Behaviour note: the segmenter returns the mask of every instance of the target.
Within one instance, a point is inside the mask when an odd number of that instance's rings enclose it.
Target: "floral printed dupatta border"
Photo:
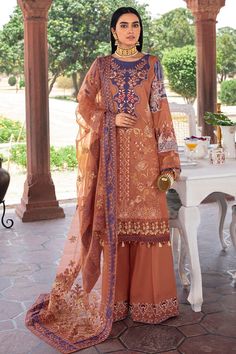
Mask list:
[[[116,135],[113,104],[110,88],[110,66],[111,56],[97,59],[101,86],[101,93],[106,106],[103,115],[103,129],[100,137],[88,127],[83,117],[79,117],[80,132],[77,141],[77,154],[79,167],[78,186],[78,206],[71,225],[68,236],[51,293],[41,295],[27,313],[26,320],[26,325],[33,333],[58,350],[63,353],[71,353],[99,343],[105,340],[111,331],[113,320],[113,309],[116,273],[116,258],[117,248],[116,225]],[[94,208],[98,178],[100,167],[104,176],[105,201],[106,235],[107,245],[101,257],[102,248],[93,230]],[[101,270],[102,276],[100,276],[100,261],[104,261]]]

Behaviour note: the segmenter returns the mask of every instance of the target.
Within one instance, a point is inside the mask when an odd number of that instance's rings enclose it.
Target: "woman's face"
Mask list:
[[[140,35],[141,29],[140,23],[138,18],[135,14],[131,13],[127,13],[120,16],[118,20],[116,25],[115,32],[118,38],[119,45],[123,48],[129,48],[135,46],[138,41]]]

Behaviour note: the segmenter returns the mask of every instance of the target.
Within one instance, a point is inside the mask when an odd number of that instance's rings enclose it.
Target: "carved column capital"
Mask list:
[[[189,8],[195,18],[196,21],[209,20],[217,21],[216,20],[217,14],[218,14],[220,10],[225,4],[225,0],[184,0],[187,4],[188,10]]]
[[[24,18],[29,19],[45,19],[47,18],[47,14],[52,2],[52,0],[17,0],[19,6],[20,6],[24,16]]]

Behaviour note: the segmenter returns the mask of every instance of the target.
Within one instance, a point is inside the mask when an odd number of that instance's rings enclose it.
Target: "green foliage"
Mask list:
[[[4,162],[7,160],[6,156],[2,153],[0,153],[0,159],[3,163]]]
[[[183,96],[188,103],[193,103],[196,97],[196,55],[194,46],[186,46],[182,48],[177,48],[164,52],[163,63],[169,82],[170,89],[182,96]]]
[[[236,125],[236,122],[231,121],[226,115],[222,113],[218,113],[206,112],[204,116],[204,118],[207,124],[217,126],[229,126]]]
[[[19,145],[13,146],[10,150],[11,157],[11,161],[13,161],[17,164],[23,167],[26,167],[27,163],[27,157],[26,146],[25,144],[21,144]]]
[[[22,74],[24,71],[24,49],[23,40],[24,36],[23,25],[23,16],[21,11],[19,7],[16,7],[11,17],[9,22],[3,26],[3,28],[0,32],[0,72],[5,72],[7,75],[12,74],[16,76]]]
[[[70,0],[55,0],[53,3],[49,13],[48,30],[50,70],[54,78],[62,74],[69,76],[79,72],[81,81],[88,70],[95,58],[100,55],[108,54],[110,51],[110,30],[109,25],[111,16],[115,9],[121,6],[135,6],[141,13],[144,12],[145,6],[138,5],[135,0],[124,1],[120,0],[96,0],[82,0],[78,1]]]
[[[56,149],[52,146],[50,150],[51,166],[52,168],[61,169],[72,169],[76,167],[77,166],[76,151],[74,146],[70,146],[62,147],[58,149]]]
[[[25,141],[26,133],[24,128],[22,131],[22,123],[18,121],[11,120],[4,117],[0,116],[0,143],[7,143],[9,142],[12,135],[13,135],[13,140],[16,141],[17,141],[20,133],[21,131],[21,135],[19,141]]]
[[[77,166],[76,151],[74,146],[70,146],[62,147],[57,149],[53,146],[51,146],[50,149],[50,153],[51,169],[54,170],[60,170],[73,169]],[[10,151],[11,155],[11,160],[15,162],[17,164],[23,167],[26,167],[27,161],[26,146],[27,145],[23,144],[21,145],[17,145],[13,147]]]
[[[219,96],[222,103],[226,105],[236,105],[236,80],[235,79],[231,80],[223,81],[221,84],[221,89],[220,94]]]
[[[183,47],[187,45],[194,45],[194,28],[193,17],[190,11],[186,9],[182,8],[178,8],[173,10],[166,13],[159,18],[153,21],[152,48],[152,53],[157,54],[161,57],[163,56],[163,52],[167,49],[172,49],[178,47]]]
[[[20,78],[19,83],[19,87],[20,89],[24,87],[25,87],[25,80],[22,78]]]
[[[57,77],[61,75],[70,76],[79,72],[81,81],[94,59],[99,55],[104,55],[110,53],[110,30],[109,26],[112,13],[120,6],[133,6],[139,11],[143,19],[145,30],[144,44],[149,48],[150,20],[150,16],[147,14],[146,5],[141,5],[135,0],[96,0],[82,0],[78,1],[72,0],[54,0],[50,9],[48,19],[49,64],[51,79],[50,89],[51,89]],[[23,17],[20,8],[17,6],[9,22],[5,25],[0,33],[0,72],[18,75],[23,72]]]
[[[8,80],[8,84],[11,86],[15,86],[17,82],[17,80],[15,76],[10,76]]]
[[[55,99],[64,100],[77,102],[77,99],[75,97],[66,95],[59,95],[50,97],[51,99]]]
[[[236,72],[236,29],[229,27],[223,27],[225,28],[220,28],[217,33],[217,70],[219,81],[220,82],[221,82],[226,79],[227,76],[233,76]]]

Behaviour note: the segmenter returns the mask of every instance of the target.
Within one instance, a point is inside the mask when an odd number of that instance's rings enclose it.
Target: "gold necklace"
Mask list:
[[[124,49],[118,46],[117,47],[117,48],[115,52],[116,55],[120,57],[131,57],[137,54],[138,52],[137,48],[136,47],[136,46],[133,47],[128,49]]]

